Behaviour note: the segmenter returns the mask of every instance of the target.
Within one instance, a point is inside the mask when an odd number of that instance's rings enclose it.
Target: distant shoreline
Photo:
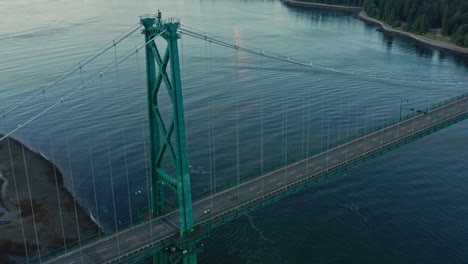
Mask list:
[[[407,36],[417,41],[436,47],[464,54],[468,54],[468,48],[460,47],[452,44],[431,39],[423,36],[400,30],[394,29],[390,27],[383,22],[379,20],[370,17],[362,10],[359,14],[359,18],[364,19],[362,20],[368,21],[380,25],[384,31],[398,34],[402,35]]]
[[[285,2],[292,5],[299,6],[317,7],[321,7],[337,9],[342,10],[356,11],[361,11],[362,9],[363,8],[357,7],[353,7],[340,5],[336,5],[324,4],[320,3],[306,2],[291,0],[282,0]]]
[[[351,7],[339,5],[332,5],[317,3],[313,3],[291,0],[283,0],[288,4],[295,6],[321,7],[331,8],[341,10],[359,11],[358,16],[359,19],[379,25],[384,31],[397,34],[408,37],[419,42],[438,48],[458,53],[464,54],[464,55],[468,54],[468,48],[460,47],[452,44],[431,39],[423,36],[408,32],[391,28],[390,26],[379,20],[369,17],[361,7]]]

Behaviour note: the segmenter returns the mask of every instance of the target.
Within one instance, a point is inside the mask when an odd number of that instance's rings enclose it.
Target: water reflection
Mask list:
[[[385,44],[387,48],[387,51],[390,51],[392,49],[393,45],[394,38],[393,35],[389,34],[383,34],[383,44]]]
[[[423,58],[431,59],[435,56],[438,56],[439,61],[449,60],[454,61],[458,66],[468,67],[468,54],[462,54],[431,46],[427,44],[416,41],[410,37],[381,30],[380,26],[367,21],[363,21],[366,30],[366,34],[371,34],[371,30],[379,31],[382,39],[382,44],[386,46],[387,51],[391,51],[393,47],[398,46],[405,51],[413,53]],[[330,24],[331,19],[340,18],[341,23],[349,23],[351,19],[359,19],[355,11],[343,10],[337,10],[324,7],[300,7],[282,3],[288,7],[288,8],[295,17],[305,21],[309,21],[318,28],[325,27]],[[332,31],[328,28],[328,32],[337,33]],[[354,41],[349,39],[346,41]]]
[[[240,28],[236,25],[237,26],[234,26],[233,38],[235,46],[238,47],[242,45],[243,44],[243,40],[242,40]],[[247,54],[243,52],[235,52],[236,64],[237,65],[241,64],[242,60],[246,58]]]
[[[444,53],[446,57],[448,57],[453,61],[455,62],[457,66],[462,66],[466,68],[468,68],[468,54],[457,54],[455,55],[451,52],[444,51],[440,53]]]
[[[315,23],[319,25],[326,25],[329,20],[335,18],[339,18],[347,20],[352,19],[351,15],[356,13],[355,11],[343,10],[338,10],[322,7],[300,7],[284,3],[295,16],[295,17],[306,21],[310,21]]]

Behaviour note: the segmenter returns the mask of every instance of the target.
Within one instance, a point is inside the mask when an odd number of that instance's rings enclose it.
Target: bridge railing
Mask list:
[[[140,20],[142,19],[151,18],[156,19],[157,17],[157,15],[155,14],[148,13],[144,14],[140,16]]]
[[[76,241],[66,245],[66,247],[64,247],[49,251],[41,256],[41,261],[43,262],[52,259],[61,255],[80,248],[80,246],[83,246],[89,243],[98,241],[109,236],[113,234],[118,230],[126,229],[126,228],[144,223],[147,219],[137,217],[136,219],[129,220],[124,222],[116,227],[107,228],[93,235],[83,238],[79,241]],[[39,255],[30,259],[28,263],[39,263]]]
[[[437,103],[425,108],[419,109],[413,112],[402,117],[402,119],[396,118],[373,127],[369,129],[365,129],[355,134],[332,143],[325,147],[321,148],[317,148],[313,149],[307,153],[300,154],[292,157],[283,162],[264,168],[263,174],[282,168],[286,164],[290,164],[304,159],[311,156],[321,153],[350,141],[364,136],[375,132],[384,128],[406,120],[416,116],[432,110],[441,106],[461,99],[468,96],[468,93],[464,93],[464,94],[444,100],[444,101]],[[240,178],[241,183],[257,177],[261,175],[261,171],[256,170]],[[236,181],[232,181],[218,187],[216,191],[219,192],[234,186],[238,183],[236,179]],[[212,194],[211,191],[205,191],[192,196],[194,200],[202,199],[207,197]]]
[[[178,18],[171,17],[163,20],[163,24],[172,23],[170,24],[176,23],[180,23],[180,19]]]

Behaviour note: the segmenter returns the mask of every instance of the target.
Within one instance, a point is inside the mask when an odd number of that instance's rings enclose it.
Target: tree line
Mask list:
[[[325,4],[355,6],[361,7],[366,11],[367,15],[383,21],[396,28],[401,28],[404,30],[421,34],[427,33],[431,29],[441,29],[441,33],[446,36],[450,37],[451,41],[457,45],[468,47],[468,0],[304,0],[302,1],[321,3]]]

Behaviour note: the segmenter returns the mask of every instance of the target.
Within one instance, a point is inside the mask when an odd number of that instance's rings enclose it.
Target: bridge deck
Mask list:
[[[441,129],[468,117],[468,97],[463,96],[453,101],[383,128],[349,141],[307,158],[293,163],[242,183],[238,185],[219,192],[211,196],[195,201],[193,205],[195,221],[199,225],[215,227],[249,212],[257,208],[305,188],[318,180],[330,175],[343,171],[348,168]],[[128,262],[150,252],[158,250],[177,240],[178,228],[178,211],[171,213],[106,237],[49,260],[42,263],[59,263],[63,264]]]

